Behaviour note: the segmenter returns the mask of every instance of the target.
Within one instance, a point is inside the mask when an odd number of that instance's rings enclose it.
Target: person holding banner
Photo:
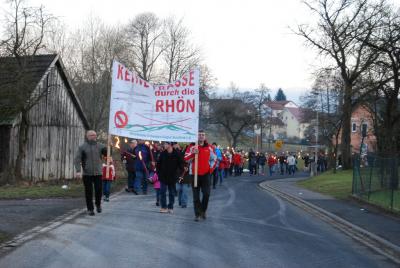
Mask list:
[[[215,152],[212,147],[206,140],[206,133],[201,129],[198,133],[198,146],[194,145],[190,146],[186,149],[185,156],[185,161],[194,163],[195,155],[198,154],[198,166],[197,170],[198,174],[198,183],[196,188],[194,184],[192,186],[195,217],[195,221],[199,221],[200,217],[203,219],[206,219],[206,212],[208,207],[208,203],[210,195],[210,174],[212,174],[216,166],[217,161]],[[194,164],[192,164],[192,174],[194,174],[196,169]],[[202,193],[202,198],[200,202],[200,189]]]
[[[151,166],[154,167],[155,165],[150,148],[146,145],[144,140],[138,140],[138,144],[135,149],[136,160],[135,163],[136,178],[135,179],[134,186],[136,193],[139,193],[140,188],[142,188],[142,192],[145,196],[147,193],[147,180],[150,176],[149,172],[151,171]]]
[[[191,187],[192,173],[191,175],[192,169],[189,163],[185,162],[184,169],[176,185],[178,200],[178,202],[182,209],[187,207],[188,197],[188,191],[189,191]],[[191,146],[195,145],[195,143],[192,143],[188,145],[182,150],[178,150],[181,154],[183,158],[188,147]],[[177,148],[174,149],[177,150]]]
[[[79,146],[78,152],[74,160],[74,163],[76,171],[76,177],[81,179],[82,175],[80,171],[82,166],[83,172],[83,180],[85,191],[85,196],[88,213],[90,216],[94,216],[93,195],[93,186],[95,193],[95,203],[98,214],[102,212],[101,204],[102,190],[102,171],[103,157],[107,157],[107,150],[106,146],[102,144],[97,142],[97,135],[95,131],[89,130],[86,134],[86,140],[83,144]]]

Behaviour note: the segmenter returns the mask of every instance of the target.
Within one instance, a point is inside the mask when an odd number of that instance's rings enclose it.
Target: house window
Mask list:
[[[360,130],[362,130],[362,134],[363,136],[367,136],[368,130],[368,124],[367,123],[363,123],[362,125],[362,129]]]
[[[352,132],[356,132],[357,128],[356,123],[352,123]]]

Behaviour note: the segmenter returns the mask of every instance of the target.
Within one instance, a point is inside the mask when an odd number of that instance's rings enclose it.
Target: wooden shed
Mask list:
[[[22,161],[22,174],[24,178],[33,181],[68,179],[73,178],[74,174],[73,160],[78,147],[84,140],[85,132],[89,129],[89,125],[77,96],[67,76],[63,63],[58,55],[39,55],[28,58],[25,71],[30,73],[29,88],[23,89],[29,91],[28,95],[43,91],[48,92],[29,110],[28,117],[29,125],[25,156]],[[19,127],[22,115],[17,111],[13,113],[0,113],[0,172],[14,165],[18,154],[18,147]],[[9,67],[17,59],[8,57],[0,59],[0,92],[5,89],[5,85],[10,89],[10,84],[18,82],[9,78],[12,74]],[[12,107],[13,103],[12,98],[1,98],[0,107]]]

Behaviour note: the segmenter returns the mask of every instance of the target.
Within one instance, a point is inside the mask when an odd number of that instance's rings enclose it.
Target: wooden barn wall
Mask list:
[[[32,108],[29,114],[30,125],[28,135],[28,140],[26,156],[23,162],[23,175],[33,181],[48,180],[69,179],[73,178],[74,174],[73,160],[76,152],[80,144],[83,143],[86,130],[64,81],[57,67],[55,67],[43,81],[39,89],[42,90],[48,87],[50,92],[36,105]],[[13,143],[17,145],[18,128],[16,127],[12,130],[14,139]],[[13,150],[14,160],[16,159],[17,147],[15,145]]]
[[[11,126],[3,125],[4,126],[0,126],[0,172],[3,172],[8,166],[9,162],[9,158],[10,136]]]

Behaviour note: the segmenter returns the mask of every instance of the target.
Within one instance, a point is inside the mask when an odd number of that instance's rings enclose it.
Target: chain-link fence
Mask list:
[[[377,205],[396,212],[400,212],[400,190],[399,186],[400,174],[400,158],[388,158],[371,155],[361,157],[357,156],[354,158],[353,175],[353,181],[352,194],[357,197],[362,199],[372,204]]]

